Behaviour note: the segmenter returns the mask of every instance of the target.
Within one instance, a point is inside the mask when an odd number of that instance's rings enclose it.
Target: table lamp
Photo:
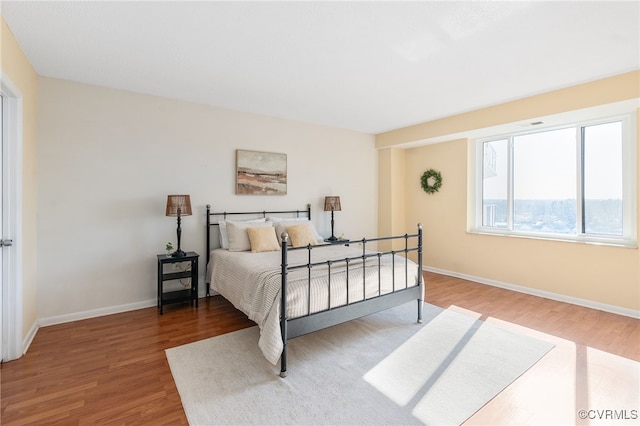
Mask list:
[[[339,240],[334,235],[334,211],[341,211],[340,196],[327,196],[325,198],[324,211],[331,211],[331,236],[326,240],[333,241]]]
[[[181,243],[181,216],[188,216],[192,215],[190,199],[190,195],[168,195],[166,207],[166,216],[177,216],[177,250],[170,255],[173,257],[182,257],[187,256],[185,252],[181,250],[180,241]]]

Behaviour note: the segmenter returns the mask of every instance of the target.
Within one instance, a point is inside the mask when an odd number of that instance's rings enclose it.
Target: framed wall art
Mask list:
[[[236,194],[243,195],[285,195],[287,192],[287,154],[254,151],[242,150],[236,150]]]

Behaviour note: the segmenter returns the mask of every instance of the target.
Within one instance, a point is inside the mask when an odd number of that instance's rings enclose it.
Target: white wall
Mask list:
[[[372,135],[284,120],[47,78],[40,78],[38,97],[38,316],[45,324],[147,305],[156,298],[155,255],[163,252],[165,243],[176,240],[176,219],[163,216],[167,194],[190,193],[195,215],[183,218],[182,248],[201,253],[200,277],[204,277],[204,236],[205,204],[210,203],[214,210],[279,209],[301,209],[311,202],[313,221],[322,235],[330,235],[330,215],[322,211],[324,195],[341,195],[343,211],[336,214],[336,233],[355,238],[375,236],[377,217],[377,156]],[[235,149],[244,149],[286,153],[288,157],[288,194],[284,196],[235,196]]]

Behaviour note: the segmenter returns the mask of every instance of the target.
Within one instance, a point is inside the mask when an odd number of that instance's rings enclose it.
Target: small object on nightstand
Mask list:
[[[324,242],[332,244],[342,244],[346,246],[349,246],[350,240],[345,238],[344,239],[342,235],[340,237],[332,240],[333,239],[329,238],[324,239]]]
[[[199,255],[194,252],[186,252],[184,256],[180,257],[175,257],[169,254],[161,254],[157,255],[157,306],[160,310],[160,314],[163,314],[163,306],[166,304],[188,301],[194,304],[197,309],[198,305],[198,263]],[[184,279],[185,278],[190,278],[190,288],[173,291],[164,292],[164,282],[167,281]],[[178,263],[189,263],[189,267],[178,272],[164,272],[164,265],[169,264],[176,264]]]

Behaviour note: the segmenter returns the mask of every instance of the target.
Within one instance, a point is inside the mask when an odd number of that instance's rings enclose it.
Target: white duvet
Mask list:
[[[211,250],[207,278],[213,290],[219,293],[259,325],[260,331],[259,346],[264,355],[271,363],[276,364],[281,354],[283,347],[280,329],[281,293],[281,251],[260,253],[236,252],[220,249]],[[330,278],[327,264],[311,268],[311,293],[310,310],[307,296],[309,292],[308,268],[289,271],[287,282],[287,315],[289,319],[328,309],[347,304],[346,266],[344,262],[332,263]],[[417,285],[417,264],[397,254],[393,262],[391,254],[380,257],[382,279],[378,280],[378,257],[368,258],[363,268],[362,259],[351,260],[349,264],[348,283],[349,303],[387,293],[400,288]],[[311,262],[325,262],[332,259],[361,256],[362,249],[337,245],[313,247]],[[288,267],[308,264],[308,250],[288,250]],[[395,268],[390,267],[395,261]],[[364,275],[366,284],[362,283]]]

